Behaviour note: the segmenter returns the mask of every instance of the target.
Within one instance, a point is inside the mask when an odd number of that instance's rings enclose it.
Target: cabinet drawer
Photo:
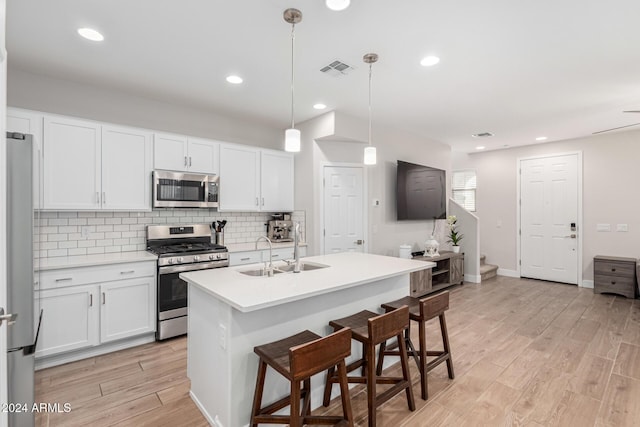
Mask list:
[[[232,266],[262,262],[262,251],[258,250],[259,251],[255,251],[239,252],[229,253],[229,262],[230,266]]]
[[[632,299],[635,295],[635,288],[636,284],[633,277],[623,277],[610,275],[596,274],[594,277],[594,289],[596,293],[613,293],[625,296]]]
[[[634,277],[635,271],[635,263],[623,263],[619,262],[599,261],[594,262],[594,274],[603,274],[621,276],[629,277],[630,279]]]
[[[100,265],[96,266],[42,271],[40,275],[40,289],[54,289],[64,287],[106,282],[141,277],[154,276],[156,273],[156,263],[152,261],[150,262],[140,262]]]
[[[294,247],[284,248],[274,249],[272,252],[272,260],[274,261],[278,260],[293,259],[294,255]],[[263,261],[269,261],[269,251],[263,251]]]

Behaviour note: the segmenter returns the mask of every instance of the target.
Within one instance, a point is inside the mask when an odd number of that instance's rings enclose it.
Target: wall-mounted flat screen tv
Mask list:
[[[398,220],[415,220],[446,219],[446,175],[444,170],[402,161],[397,161],[397,191],[396,195]]]

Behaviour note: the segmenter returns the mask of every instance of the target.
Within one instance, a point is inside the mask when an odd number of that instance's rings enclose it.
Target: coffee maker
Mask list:
[[[290,232],[292,231],[293,225],[290,214],[272,214],[273,219],[268,221],[267,226],[267,237],[273,242],[292,242],[294,238],[290,237]]]

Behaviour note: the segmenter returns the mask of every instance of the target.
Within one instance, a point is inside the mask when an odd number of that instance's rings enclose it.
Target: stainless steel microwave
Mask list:
[[[215,175],[195,174],[161,170],[155,170],[153,173],[153,208],[218,208],[219,183],[219,176]]]

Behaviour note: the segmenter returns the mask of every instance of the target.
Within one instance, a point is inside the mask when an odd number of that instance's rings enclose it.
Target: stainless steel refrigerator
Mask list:
[[[34,263],[33,240],[34,232],[32,139],[31,135],[7,133],[7,255],[8,313],[18,314],[8,326],[8,395],[10,403],[18,403],[29,410],[25,412],[9,412],[9,427],[34,427],[34,414],[31,410],[34,402],[34,362],[35,343],[37,334],[34,329]]]

